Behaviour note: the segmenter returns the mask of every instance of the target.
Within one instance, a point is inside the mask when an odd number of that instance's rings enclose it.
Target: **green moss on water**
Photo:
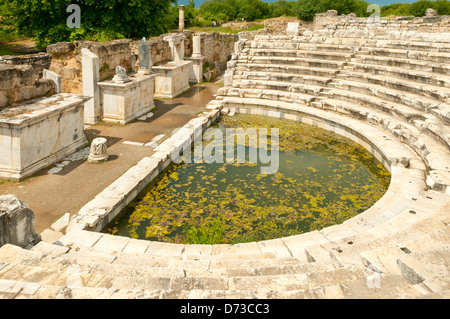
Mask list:
[[[367,209],[380,199],[389,186],[390,174],[368,151],[350,140],[323,129],[293,121],[262,116],[240,114],[233,117],[224,117],[219,124],[228,127],[241,127],[245,129],[252,127],[269,128],[279,128],[280,167],[276,174],[260,174],[260,164],[251,163],[173,164],[139,195],[125,210],[122,215],[106,227],[105,232],[137,238],[177,243],[204,244],[234,243],[263,240],[298,234],[341,223]]]

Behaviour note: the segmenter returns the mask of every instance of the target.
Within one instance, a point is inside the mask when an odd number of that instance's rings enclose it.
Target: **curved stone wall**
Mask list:
[[[145,158],[79,211],[71,221],[65,235],[53,244],[40,243],[27,252],[8,244],[0,248],[0,276],[10,291],[27,283],[31,285],[27,291],[31,298],[49,295],[48,291],[55,291],[52,297],[73,298],[293,298],[418,298],[450,296],[450,177],[449,127],[450,111],[450,79],[447,66],[450,61],[447,24],[432,34],[426,20],[414,30],[414,22],[395,21],[376,31],[362,29],[360,24],[304,30],[302,36],[255,35],[250,41],[241,37],[226,74],[225,85],[207,107],[211,111],[187,124],[180,132],[164,142],[151,158]],[[271,240],[233,245],[181,245],[133,239],[94,232],[100,229],[162,169],[170,163],[171,150],[181,146],[196,128],[208,126],[220,113],[228,114],[241,112],[293,119],[335,131],[361,144],[386,165],[391,171],[391,181],[388,191],[373,207],[344,223],[304,234]],[[79,276],[85,279],[82,287],[67,287],[66,281],[71,264],[79,267]],[[53,271],[51,280],[36,279],[40,269]],[[8,270],[21,266],[22,276],[8,277]]]

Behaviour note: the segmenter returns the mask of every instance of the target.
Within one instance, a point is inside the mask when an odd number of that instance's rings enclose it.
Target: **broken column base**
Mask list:
[[[23,248],[30,248],[39,242],[41,238],[39,234],[35,232],[35,222],[34,213],[21,201],[14,195],[9,194],[0,196],[0,246],[7,244],[17,245]]]
[[[193,57],[185,58],[189,61],[192,61],[192,64],[190,65],[189,72],[189,82],[192,83],[199,83],[203,81],[203,66],[205,59],[205,57],[201,56],[199,57]]]

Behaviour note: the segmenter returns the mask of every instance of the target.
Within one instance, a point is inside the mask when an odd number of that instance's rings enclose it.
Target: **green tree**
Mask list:
[[[221,21],[225,16],[228,21],[237,19],[239,20],[243,19],[247,21],[252,21],[258,19],[268,18],[270,15],[269,6],[266,2],[259,0],[209,0],[211,1],[206,1],[200,6],[199,13],[204,19],[212,21],[212,20]]]
[[[450,2],[446,0],[429,1],[427,0],[421,0],[411,4],[410,9],[410,15],[412,15],[418,17],[424,16],[426,11],[428,8],[432,8],[436,10],[437,11],[439,15],[446,15],[450,14]]]
[[[293,16],[293,14],[292,10],[296,2],[292,1],[282,0],[277,0],[277,1],[270,3],[269,6],[270,16],[272,17],[289,16]]]
[[[157,35],[167,31],[167,22],[165,18],[171,4],[174,0],[67,0],[10,0],[4,13],[7,21],[13,23],[20,34],[33,37],[38,48],[43,48],[52,43],[63,41],[81,40],[88,38],[95,40],[105,38],[118,38],[122,37],[135,38]],[[66,23],[70,13],[65,12],[69,4],[76,4],[80,6],[81,12],[81,28],[69,28]]]
[[[298,19],[306,21],[312,21],[317,13],[320,13],[325,11],[324,6],[321,0],[298,0],[298,2],[294,5],[293,10],[292,9],[294,15],[296,15]]]
[[[212,0],[203,2],[199,9],[199,14],[203,16],[206,19],[211,21],[214,20],[220,20],[215,17],[220,13],[221,13],[226,17],[225,20],[232,20],[236,18],[237,13],[237,9],[234,5],[234,1],[226,0]]]
[[[324,6],[325,11],[330,10],[337,10],[339,15],[343,14],[356,13],[353,11],[355,11],[357,4],[356,5],[356,0],[322,0],[323,8]]]
[[[411,4],[407,3],[396,3],[394,4],[388,5],[381,7],[381,16],[406,16],[410,15],[410,8]]]

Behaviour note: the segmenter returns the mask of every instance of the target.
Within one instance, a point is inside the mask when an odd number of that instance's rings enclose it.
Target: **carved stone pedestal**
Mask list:
[[[108,159],[107,148],[106,144],[107,140],[104,138],[99,137],[93,140],[91,145],[90,152],[88,159],[89,163],[97,163],[106,161]]]

